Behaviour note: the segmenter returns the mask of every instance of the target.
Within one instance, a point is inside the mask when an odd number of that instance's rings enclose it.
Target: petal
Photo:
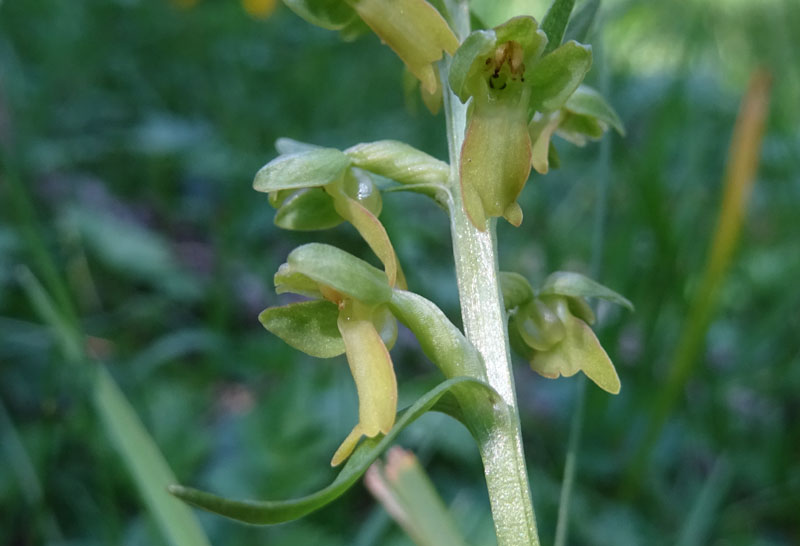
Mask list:
[[[540,174],[546,174],[549,170],[549,160],[550,142],[553,134],[558,127],[560,122],[560,115],[556,114],[551,116],[544,116],[531,122],[528,127],[529,134],[532,142],[533,142],[531,158],[531,163],[534,169]]]
[[[394,423],[397,405],[397,386],[391,358],[380,336],[371,320],[372,309],[348,299],[341,308],[337,323],[344,342],[347,358],[357,389],[359,401],[359,424],[364,435],[372,437],[380,433],[388,433]]]
[[[334,204],[337,212],[353,225],[383,264],[390,286],[397,286],[403,289],[407,287],[404,275],[393,247],[384,227],[375,215],[360,203],[343,192],[334,190]]]
[[[340,178],[350,166],[350,159],[341,151],[329,148],[314,148],[309,150],[279,156],[260,169],[255,176],[253,184],[254,189],[261,192],[273,192],[281,190],[323,186]]]
[[[515,103],[498,102],[476,103],[461,151],[461,187],[465,210],[475,226],[482,230],[486,229],[486,218],[508,215],[510,220],[521,220],[521,212],[512,206],[527,181],[531,166],[531,143],[525,116],[525,110]]]
[[[361,438],[364,434],[360,424],[357,424],[351,431],[335,452],[330,463],[332,467],[336,467],[349,458]]]
[[[442,58],[443,50],[453,55],[458,47],[458,40],[444,19],[434,7],[424,0],[349,0],[350,4],[364,21],[404,62],[408,68],[420,81],[424,90],[431,94],[436,93],[437,81],[433,63]]]
[[[586,323],[570,314],[566,298],[551,299],[550,303],[564,324],[566,331],[566,337],[550,351],[537,352],[531,361],[532,368],[543,376],[554,378],[560,375],[567,377],[582,371],[601,388],[612,394],[618,394],[621,387],[619,378],[613,364],[592,330]]]
[[[275,225],[287,230],[304,231],[327,229],[339,225],[343,220],[335,210],[333,200],[322,188],[309,188],[297,191],[283,201],[278,209],[274,221]]]

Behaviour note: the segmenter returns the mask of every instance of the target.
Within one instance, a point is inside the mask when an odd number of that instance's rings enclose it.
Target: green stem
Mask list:
[[[442,64],[442,77],[445,89],[444,98],[451,169],[449,205],[455,264],[465,335],[481,354],[485,365],[486,379],[502,398],[504,404],[498,404],[493,422],[476,424],[473,430],[479,444],[499,546],[539,546],[539,542],[524,457],[507,333],[506,317],[500,289],[494,219],[487,231],[480,231],[470,222],[462,206],[459,176],[459,162],[466,124],[466,108],[450,90],[447,84],[448,60]],[[461,1],[453,14],[456,29],[461,40],[469,33],[469,21],[466,3]]]

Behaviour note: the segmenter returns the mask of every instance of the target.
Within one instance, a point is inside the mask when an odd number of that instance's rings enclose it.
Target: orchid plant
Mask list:
[[[345,354],[359,395],[358,420],[332,457],[331,465],[345,465],[332,484],[316,493],[288,501],[234,501],[182,486],[172,486],[171,493],[194,505],[247,523],[268,524],[296,519],[332,501],[353,485],[403,428],[427,411],[441,411],[461,421],[475,438],[482,458],[499,545],[539,545],[524,458],[509,346],[545,377],[571,376],[581,371],[606,392],[618,394],[621,380],[590,327],[595,318],[586,298],[600,298],[631,308],[627,299],[575,272],[555,272],[536,290],[522,275],[498,271],[495,229],[498,216],[519,227],[524,217],[517,200],[532,170],[542,174],[559,161],[550,141],[554,133],[579,146],[613,128],[623,133],[619,118],[598,92],[582,84],[592,62],[592,47],[571,40],[562,43],[574,1],[556,0],[540,24],[532,16],[515,17],[494,28],[482,28],[465,0],[284,0],[287,6],[307,21],[350,38],[371,30],[398,55],[418,83],[423,100],[433,112],[444,106],[450,161],[444,162],[401,142],[387,140],[360,144],[341,150],[281,139],[276,143],[279,155],[256,174],[253,188],[268,195],[278,227],[291,230],[323,230],[349,221],[382,264],[382,270],[336,247],[320,243],[307,244],[292,251],[274,277],[276,292],[304,295],[308,300],[266,309],[259,318],[265,328],[299,350],[322,359]],[[380,219],[383,193],[406,190],[434,199],[449,216],[464,331],[454,326],[436,304],[409,289],[398,256]],[[398,413],[398,387],[390,352],[397,336],[397,320],[415,335],[423,352],[444,376],[441,384]]]

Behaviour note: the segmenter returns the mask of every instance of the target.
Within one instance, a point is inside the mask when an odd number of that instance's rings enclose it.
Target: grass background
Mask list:
[[[44,275],[30,232],[38,232],[70,294],[93,354],[105,362],[181,481],[232,496],[279,499],[308,492],[332,480],[329,457],[356,417],[355,391],[343,358],[319,361],[295,352],[260,327],[257,312],[279,302],[272,289],[271,276],[292,248],[305,242],[326,241],[374,261],[355,231],[346,225],[322,234],[277,231],[266,197],[251,190],[252,174],[275,155],[272,142],[279,136],[343,148],[358,142],[389,138],[404,140],[439,157],[446,157],[443,122],[403,96],[401,62],[372,35],[344,44],[336,34],[311,27],[280,5],[264,19],[234,0],[173,3],[163,0],[5,0],[0,5],[0,492],[0,544],[165,544],[94,412],[85,375],[64,361],[49,328],[42,325],[19,284],[21,263]],[[608,204],[598,279],[635,302],[636,314],[601,308],[598,333],[621,373],[623,393],[613,398],[589,385],[571,528],[571,544],[656,544],[787,545],[800,543],[800,397],[800,235],[800,60],[793,42],[800,25],[800,5],[790,0],[689,0],[685,2],[609,0],[601,7],[590,83],[604,88],[629,130],[626,138],[608,136],[607,163],[598,143],[579,149],[557,140],[563,168],[530,181],[521,199],[526,220],[521,227],[499,226],[501,268],[518,271],[536,283],[555,269],[590,270],[599,183],[607,177]],[[635,496],[620,490],[634,452],[644,436],[702,274],[719,209],[726,155],[739,102],[751,72],[760,65],[772,71],[773,93],[761,164],[739,244],[691,376],[662,431]],[[543,541],[552,539],[575,391],[575,381],[541,379],[519,362],[517,380],[532,487]],[[428,415],[403,434],[401,444],[416,451],[472,544],[492,544],[492,528],[477,450],[463,428],[440,415]],[[199,517],[213,544],[405,544],[409,542],[360,486],[339,501],[304,520],[271,528],[246,527],[202,513]],[[387,194],[382,218],[404,265],[412,289],[437,302],[456,323],[460,321],[445,214],[418,195]],[[405,403],[437,381],[437,371],[420,355],[412,335],[403,332],[393,354]],[[30,196],[36,223],[10,197],[12,176]],[[540,18],[547,6],[535,2],[521,6]]]

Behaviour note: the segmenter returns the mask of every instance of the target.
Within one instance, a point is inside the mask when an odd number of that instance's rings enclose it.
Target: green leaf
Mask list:
[[[175,477],[157,446],[139,419],[135,412],[104,367],[98,366],[94,391],[94,402],[102,420],[107,435],[121,456],[149,510],[164,535],[173,546],[183,546],[189,544],[201,546],[210,544],[194,515],[183,506],[176,504],[166,491],[167,487],[176,481]]]
[[[338,180],[350,166],[350,160],[345,154],[338,150],[329,148],[320,148],[279,156],[260,169],[256,174],[253,184],[255,190],[263,192],[273,192],[279,190],[322,186]]]
[[[95,409],[104,426],[107,437],[119,454],[146,506],[164,538],[173,546],[193,545],[206,546],[210,544],[194,514],[169,497],[166,490],[168,485],[175,482],[175,477],[154,441],[104,366],[90,362],[86,353],[84,335],[67,322],[37,278],[25,267],[19,274],[21,283],[36,312],[60,340],[65,358],[72,367],[70,373],[91,375],[92,396]]]
[[[571,19],[567,28],[564,41],[574,40],[582,43],[586,42],[600,6],[600,0],[586,0],[579,8]]]
[[[339,30],[343,29],[351,23],[356,17],[355,11],[342,0],[283,0],[286,5],[299,16],[311,24],[330,30]]]
[[[397,181],[404,184],[442,184],[448,179],[450,172],[449,165],[405,143],[392,140],[384,140],[375,142],[358,144],[348,149],[343,152],[349,156],[354,166]]]
[[[542,58],[530,71],[526,71],[526,81],[530,81],[531,91],[531,110],[545,113],[557,110],[563,106],[567,100],[579,86],[591,66],[592,58],[592,52],[591,47],[572,41],[564,44]]]
[[[391,298],[392,292],[385,273],[362,260],[336,247],[320,243],[310,243],[297,248],[288,255],[287,262],[292,272],[301,274],[365,304],[376,304],[388,302]]]
[[[553,2],[542,20],[542,28],[548,39],[548,43],[545,49],[545,54],[551,52],[561,44],[575,3],[575,0],[553,0]]]
[[[499,274],[500,284],[504,302],[505,309],[510,310],[523,305],[534,298],[534,292],[529,282],[520,274],[513,272],[507,272],[501,271]]]
[[[634,310],[633,304],[627,299],[616,292],[579,273],[571,272],[554,272],[545,279],[543,285],[539,291],[539,295],[554,295],[578,297],[596,297],[625,307],[632,311]]]
[[[352,486],[383,451],[388,448],[402,430],[429,410],[442,411],[454,417],[460,413],[460,406],[454,395],[466,392],[483,397],[490,401],[497,396],[486,384],[475,379],[460,377],[445,381],[421,397],[408,408],[398,413],[394,427],[384,436],[365,439],[355,450],[337,477],[329,486],[306,496],[284,501],[243,501],[231,500],[191,488],[175,485],[169,486],[169,492],[186,502],[214,513],[250,524],[275,524],[297,519],[326,505],[340,496]]]
[[[290,304],[285,306],[268,308],[258,315],[259,320],[266,329],[280,338],[291,346],[309,355],[320,358],[329,358],[344,354],[345,346],[337,326],[339,311],[337,305],[326,300],[315,300]]]
[[[402,290],[394,289],[389,305],[391,311],[416,337],[424,353],[433,363],[439,367],[446,377],[452,377],[468,375],[481,377],[485,374],[480,355],[459,330],[434,303],[417,294]]]
[[[580,85],[565,103],[564,108],[573,113],[591,117],[614,128],[620,135],[625,136],[625,131],[623,125],[618,115],[610,105],[606,101],[598,91],[586,85]]]
[[[328,229],[336,226],[343,222],[343,218],[336,212],[333,199],[323,188],[307,188],[296,192],[283,202],[277,212],[274,221],[275,225],[287,230],[306,231]]]

